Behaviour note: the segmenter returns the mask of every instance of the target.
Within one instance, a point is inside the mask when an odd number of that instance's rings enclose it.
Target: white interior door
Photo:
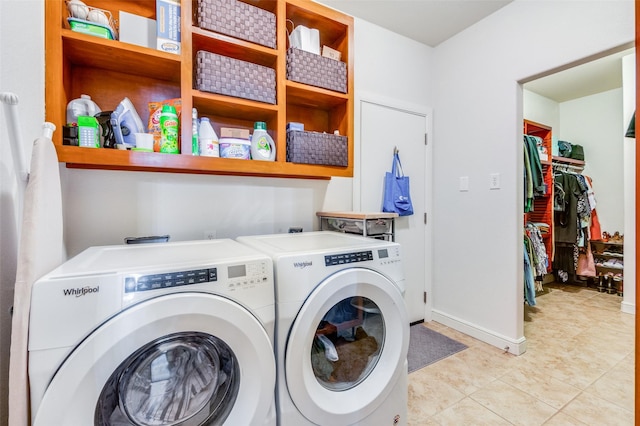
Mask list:
[[[391,171],[394,147],[398,148],[405,176],[410,176],[410,192],[414,209],[414,215],[396,218],[396,242],[401,244],[406,283],[405,297],[411,322],[431,319],[431,303],[424,303],[424,292],[429,293],[431,283],[429,278],[431,269],[429,247],[429,227],[425,223],[430,182],[428,178],[430,174],[425,137],[427,133],[428,119],[426,113],[414,112],[408,110],[373,102],[362,100],[360,104],[361,125],[360,130],[360,211],[381,211],[382,206],[385,171]]]

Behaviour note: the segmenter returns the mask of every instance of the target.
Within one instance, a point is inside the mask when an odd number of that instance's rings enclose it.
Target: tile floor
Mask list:
[[[431,322],[424,325],[468,345],[467,349],[415,372],[409,375],[409,426],[452,425],[616,425],[634,425],[634,330],[635,316],[620,312],[621,298],[584,287],[550,284],[545,286],[545,293],[537,297],[537,307],[525,307],[525,336],[527,340],[527,350],[522,356],[514,356],[436,322]]]

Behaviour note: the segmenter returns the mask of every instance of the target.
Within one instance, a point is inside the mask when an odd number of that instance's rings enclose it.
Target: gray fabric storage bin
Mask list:
[[[268,11],[244,2],[236,0],[197,0],[197,25],[201,28],[227,35],[273,48],[276,48],[276,19],[275,14]]]
[[[347,93],[347,67],[345,62],[338,61],[295,48],[290,48],[287,50],[286,63],[286,74],[288,80],[323,88],[343,93]]]
[[[203,91],[243,98],[272,104],[276,104],[276,88],[275,69],[240,60],[204,51],[198,51],[196,56],[195,73],[195,89]]]
[[[340,166],[348,166],[348,151],[347,147],[348,139],[346,136],[336,135],[326,133],[291,130],[287,132],[286,156],[287,162],[310,164]]]

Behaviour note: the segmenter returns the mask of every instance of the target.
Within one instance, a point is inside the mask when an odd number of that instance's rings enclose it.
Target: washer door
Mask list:
[[[218,296],[200,293],[184,293],[157,297],[136,305],[106,322],[85,339],[69,356],[56,373],[46,391],[34,421],[34,426],[55,425],[176,425],[227,424],[234,425],[263,423],[274,401],[275,363],[272,344],[264,328],[252,314],[237,303]]]
[[[405,302],[397,286],[381,274],[362,268],[345,269],[329,277],[317,286],[302,306],[291,328],[286,348],[285,368],[286,382],[290,397],[298,409],[307,419],[316,424],[346,425],[356,423],[371,414],[386,398],[400,375],[406,373],[406,359],[409,341],[409,322]]]

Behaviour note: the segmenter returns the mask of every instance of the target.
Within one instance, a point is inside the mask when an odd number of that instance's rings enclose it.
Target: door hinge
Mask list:
[[[426,290],[423,294],[424,305],[425,304],[427,303],[427,293]]]
[[[425,133],[425,145],[428,145],[428,135],[429,134]]]
[[[426,226],[427,222],[427,214],[425,211],[424,216],[424,223]]]

